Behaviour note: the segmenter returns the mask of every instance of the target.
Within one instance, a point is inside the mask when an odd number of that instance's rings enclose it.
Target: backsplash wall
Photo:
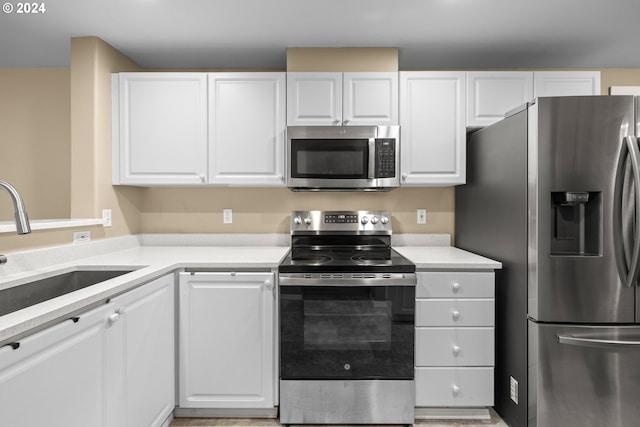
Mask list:
[[[288,233],[290,211],[298,210],[391,210],[394,233],[421,233],[454,234],[454,188],[401,188],[386,192],[292,192],[285,188],[144,188],[142,197],[141,228],[143,233]],[[225,207],[233,209],[233,224],[223,224],[222,211]],[[418,207],[427,209],[427,224],[418,225],[416,221]]]

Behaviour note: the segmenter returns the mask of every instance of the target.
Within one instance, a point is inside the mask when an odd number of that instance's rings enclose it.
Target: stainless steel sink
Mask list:
[[[49,300],[54,298],[125,274],[135,270],[129,269],[127,270],[78,270],[60,274],[38,280],[10,288],[0,290],[0,316]]]

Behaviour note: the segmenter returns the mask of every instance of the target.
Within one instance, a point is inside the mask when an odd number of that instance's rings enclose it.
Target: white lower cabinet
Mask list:
[[[179,378],[179,407],[184,408],[244,408],[249,409],[272,408],[276,405],[275,324],[274,310],[275,302],[274,273],[246,272],[203,272],[191,273],[180,273],[179,305],[180,309]]]
[[[493,405],[494,397],[494,317],[494,272],[460,272],[419,272],[416,292],[416,407],[484,407]]]
[[[107,344],[112,353],[114,364],[109,383],[111,387],[110,395],[115,396],[113,413],[122,416],[121,420],[113,425],[130,427],[145,426],[160,426],[173,412],[175,405],[175,276],[171,274],[113,299],[115,321],[111,321]]]
[[[0,348],[0,425],[28,427],[70,427],[77,426],[134,427],[161,426],[174,408],[173,355],[174,275],[169,275],[115,299],[109,303],[21,339],[16,350],[8,345]]]
[[[17,350],[9,346],[0,347],[0,426],[42,427],[76,427],[94,426],[99,427],[115,425],[105,406],[110,375],[106,344],[106,318],[113,306],[110,304],[81,315],[76,322],[68,320],[20,340]]]

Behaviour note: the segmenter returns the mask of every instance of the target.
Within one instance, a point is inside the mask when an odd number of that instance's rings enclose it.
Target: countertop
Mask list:
[[[289,246],[138,246],[33,269],[0,278],[0,290],[56,274],[77,270],[96,269],[112,270],[133,269],[134,271],[100,283],[0,317],[0,346],[63,319],[74,316],[111,298],[178,269],[208,269],[222,271],[245,270],[276,271],[278,265],[288,252]],[[417,246],[398,246],[393,248],[415,263],[418,270],[497,269],[502,267],[500,263],[453,247]]]
[[[409,259],[415,264],[417,270],[487,270],[500,269],[502,263],[455,247],[447,246],[399,246],[393,248],[399,253]]]

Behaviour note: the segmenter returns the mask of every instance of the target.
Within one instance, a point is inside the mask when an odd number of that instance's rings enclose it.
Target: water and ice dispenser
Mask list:
[[[575,192],[551,192],[552,223],[551,232],[551,256],[599,256],[602,252],[602,192],[573,191]]]

